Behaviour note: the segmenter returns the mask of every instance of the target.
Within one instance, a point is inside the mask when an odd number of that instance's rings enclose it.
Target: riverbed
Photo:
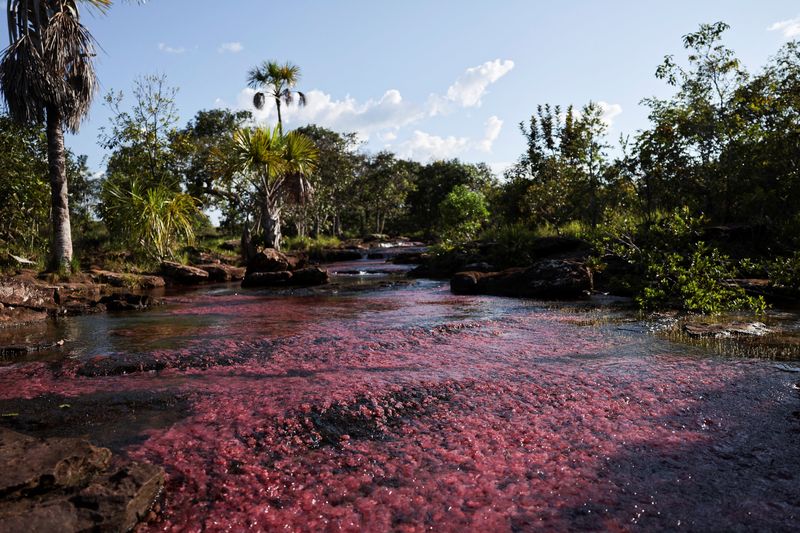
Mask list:
[[[149,530],[449,531],[610,530],[796,530],[800,513],[800,374],[788,371],[798,364],[737,356],[653,334],[651,326],[625,309],[491,297],[453,296],[445,282],[404,280],[402,269],[372,260],[332,266],[334,285],[314,290],[244,291],[234,285],[217,285],[165,296],[167,305],[143,312],[75,317],[19,334],[64,340],[64,345],[0,365],[0,424],[35,435],[83,436],[122,455],[162,466],[168,474],[163,510]]]

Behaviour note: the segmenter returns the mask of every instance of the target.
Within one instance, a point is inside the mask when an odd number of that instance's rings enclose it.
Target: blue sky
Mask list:
[[[592,99],[607,107],[612,139],[646,126],[647,111],[639,103],[643,97],[669,94],[670,89],[652,75],[665,54],[681,56],[681,36],[696,29],[701,22],[726,21],[732,26],[726,40],[750,70],[756,70],[787,40],[800,37],[800,4],[795,1],[572,1],[568,2],[441,0],[392,2],[371,0],[297,0],[289,2],[230,0],[151,0],[144,5],[117,3],[106,16],[86,16],[85,21],[103,48],[97,64],[103,94],[110,89],[128,91],[137,75],[162,72],[180,90],[176,101],[184,123],[200,109],[224,106],[238,108],[250,105],[245,80],[247,69],[266,59],[295,62],[304,73],[299,88],[310,96],[307,108],[287,112],[285,119],[290,128],[312,121],[340,131],[359,131],[368,151],[386,147],[415,160],[456,157],[469,161],[486,161],[498,169],[517,158],[524,146],[516,124],[526,119],[540,102],[581,105]],[[103,152],[97,145],[98,127],[107,123],[108,115],[99,98],[81,132],[67,140],[74,152],[89,154],[92,169],[101,169]],[[258,119],[274,123],[274,110],[259,114]]]

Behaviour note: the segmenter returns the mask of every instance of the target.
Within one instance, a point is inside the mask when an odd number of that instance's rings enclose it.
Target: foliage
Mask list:
[[[150,186],[134,180],[122,186],[108,182],[104,190],[104,220],[114,236],[123,244],[150,260],[158,262],[175,257],[175,253],[182,244],[192,244],[194,237],[194,218],[198,212],[198,202],[190,195],[174,191],[169,187],[162,185]]]
[[[281,104],[291,105],[294,101],[296,94],[298,105],[303,106],[307,105],[305,94],[294,89],[300,79],[300,71],[299,67],[288,62],[281,64],[276,61],[267,61],[249,71],[248,76],[248,83],[251,88],[256,89],[253,98],[253,104],[258,109],[263,109],[267,97],[271,97],[275,103],[278,117],[277,128],[279,133],[283,132],[282,125]]]
[[[765,310],[764,299],[747,296],[744,291],[733,282],[738,273],[730,258],[701,240],[700,231],[705,222],[705,218],[692,216],[687,207],[662,216],[654,222],[637,225],[635,220],[626,218],[619,219],[615,225],[601,228],[597,242],[602,251],[611,253],[627,260],[642,276],[636,299],[641,308],[649,310],[673,306],[688,311],[714,314],[729,310],[749,309],[759,313]]]
[[[290,251],[301,251],[308,252],[330,248],[338,248],[341,244],[340,239],[335,236],[321,236],[314,237],[303,236],[287,237],[285,240],[285,248]]]
[[[769,278],[772,284],[789,288],[800,292],[800,252],[795,252],[791,256],[779,258],[771,261],[767,264],[767,269],[769,273]]]
[[[445,240],[454,241],[463,241],[470,240],[475,237],[489,216],[485,198],[482,193],[471,190],[464,185],[456,185],[439,205],[441,235]]]

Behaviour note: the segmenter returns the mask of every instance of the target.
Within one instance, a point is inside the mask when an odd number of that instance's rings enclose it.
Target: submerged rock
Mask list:
[[[451,291],[456,294],[480,294],[547,299],[577,299],[586,297],[592,287],[590,271],[581,263],[565,260],[545,260],[536,263],[528,268],[514,268],[498,272],[488,273],[473,271],[457,273],[451,280]]]
[[[760,322],[731,322],[729,323],[698,323],[684,324],[683,331],[689,336],[695,338],[723,338],[741,336],[762,336],[773,332],[766,325]]]
[[[161,264],[161,269],[164,275],[176,284],[197,284],[209,280],[209,273],[199,268],[194,267],[170,261],[166,261]]]
[[[50,531],[128,531],[149,514],[164,487],[164,472],[160,467],[136,462],[111,468],[112,453],[108,449],[95,447],[85,440],[72,438],[37,439],[0,427],[0,532]]]

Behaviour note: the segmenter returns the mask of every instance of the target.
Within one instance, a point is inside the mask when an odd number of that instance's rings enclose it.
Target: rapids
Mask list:
[[[252,530],[344,531],[711,530],[794,530],[800,521],[800,375],[779,370],[772,361],[730,357],[647,333],[647,326],[620,311],[499,298],[453,296],[444,282],[400,282],[380,263],[340,264],[335,286],[316,291],[243,291],[233,286],[216,286],[168,296],[166,306],[143,313],[71,317],[34,334],[66,339],[63,348],[0,366],[0,423],[36,435],[84,435],[127,456],[165,467],[168,479],[162,514],[145,531],[229,531]]]

